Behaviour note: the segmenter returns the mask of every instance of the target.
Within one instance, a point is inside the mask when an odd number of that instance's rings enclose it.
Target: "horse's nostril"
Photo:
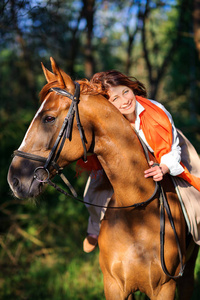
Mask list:
[[[14,178],[13,181],[13,186],[16,187],[19,185],[19,180],[16,178]]]

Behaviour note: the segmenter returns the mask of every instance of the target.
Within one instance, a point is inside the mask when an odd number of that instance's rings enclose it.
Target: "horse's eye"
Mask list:
[[[55,117],[50,116],[46,116],[44,119],[44,123],[51,123],[55,121]]]

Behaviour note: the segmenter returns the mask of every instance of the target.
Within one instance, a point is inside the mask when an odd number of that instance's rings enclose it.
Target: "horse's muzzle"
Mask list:
[[[23,168],[14,162],[12,162],[9,169],[7,178],[9,185],[11,189],[14,194],[14,196],[20,199],[24,199],[37,197],[42,191],[43,189],[44,183],[41,177],[40,176],[41,180],[39,181],[34,178],[34,172],[35,166],[32,166],[31,171],[30,170],[30,163],[26,161],[26,164],[29,164],[29,167]],[[19,160],[21,160],[25,160],[21,159]]]

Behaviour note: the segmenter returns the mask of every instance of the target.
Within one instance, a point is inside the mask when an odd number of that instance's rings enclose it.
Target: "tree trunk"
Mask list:
[[[87,27],[85,51],[85,74],[87,78],[91,78],[92,76],[95,72],[94,62],[93,51],[92,43],[93,31],[94,17],[95,7],[94,9],[95,4],[95,0],[83,0],[84,7],[83,8],[83,15],[85,18],[87,23]]]
[[[38,103],[38,96],[36,92],[36,85],[34,77],[32,60],[31,58],[31,54],[28,48],[22,32],[19,26],[18,25],[18,17],[17,13],[16,4],[14,0],[11,0],[11,9],[12,17],[13,27],[16,32],[16,40],[21,50],[21,55],[23,66],[25,72],[25,76],[23,77],[24,83],[28,86],[33,99],[35,104],[37,105]]]

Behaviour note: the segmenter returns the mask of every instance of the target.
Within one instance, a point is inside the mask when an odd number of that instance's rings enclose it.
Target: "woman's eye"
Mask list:
[[[51,123],[55,121],[55,117],[50,116],[46,116],[44,119],[44,123]]]

